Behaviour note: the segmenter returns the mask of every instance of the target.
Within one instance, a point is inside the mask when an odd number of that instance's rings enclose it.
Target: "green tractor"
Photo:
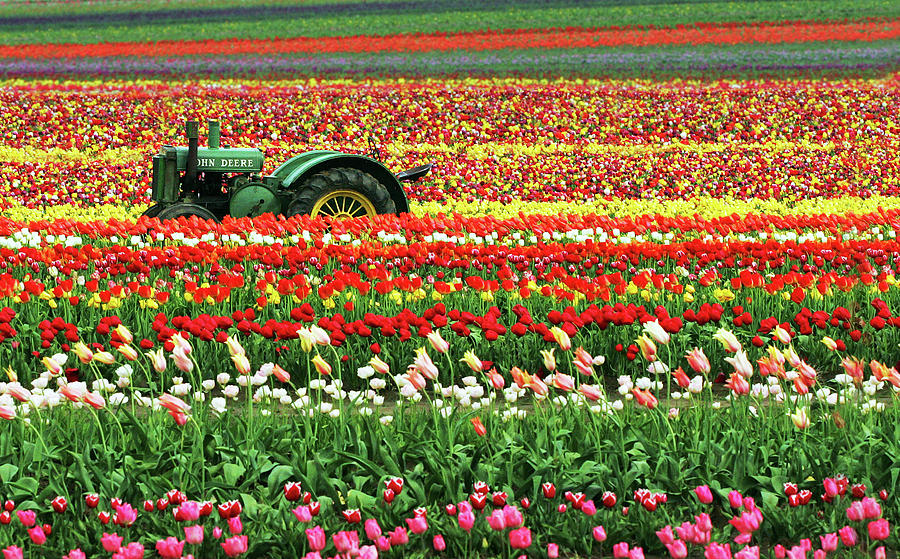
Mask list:
[[[221,147],[219,121],[209,120],[208,148],[198,148],[199,130],[198,121],[188,121],[186,127],[188,147],[162,146],[160,153],[152,157],[152,205],[143,215],[164,220],[193,216],[205,219],[220,220],[227,215],[235,217],[255,217],[266,213],[290,215],[328,215],[338,218],[372,217],[378,214],[396,214],[409,211],[408,201],[400,182],[413,182],[431,171],[432,164],[423,165],[395,175],[376,159],[359,155],[320,150],[302,153],[287,160],[270,175],[260,177],[264,156],[260,149]]]

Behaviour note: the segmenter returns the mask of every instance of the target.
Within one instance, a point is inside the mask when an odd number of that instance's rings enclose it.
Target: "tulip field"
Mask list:
[[[889,2],[539,1],[435,2],[131,0],[105,4],[74,2],[0,2],[0,476],[0,547],[4,558],[344,558],[357,557],[716,559],[898,557],[900,513],[900,8]],[[263,149],[265,176],[293,155],[320,148],[375,156],[394,172],[433,161],[431,174],[405,186],[411,212],[345,220],[310,216],[167,220],[142,216],[150,204],[150,159],[164,145],[185,145],[185,121],[219,119],[222,144]]]

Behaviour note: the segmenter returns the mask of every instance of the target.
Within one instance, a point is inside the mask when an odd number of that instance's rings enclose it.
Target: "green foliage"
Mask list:
[[[69,25],[35,26],[25,29],[0,27],[0,44],[61,43],[87,44],[102,42],[201,39],[345,36],[369,34],[376,28],[379,34],[469,31],[484,29],[536,28],[578,26],[676,25],[707,21],[740,21],[747,22],[810,19],[835,19],[898,16],[900,9],[896,4],[877,0],[861,0],[853,3],[836,0],[796,2],[780,1],[754,2],[749,1],[727,2],[560,2],[554,8],[523,2],[502,8],[492,3],[437,2],[434,9],[410,11],[401,7],[388,13],[380,9],[341,12],[345,3],[331,4],[330,10],[295,18],[274,11],[271,16],[262,8],[255,17],[229,17],[227,12],[235,6],[226,4],[221,8],[222,18],[207,14],[201,19],[193,19],[188,15],[171,18],[162,13],[150,24],[104,23],[103,12],[92,6],[92,19]],[[35,14],[30,5],[26,14],[14,6],[0,6],[0,18]],[[69,13],[55,6],[52,15],[63,15]],[[121,9],[115,8],[107,13],[118,13]]]

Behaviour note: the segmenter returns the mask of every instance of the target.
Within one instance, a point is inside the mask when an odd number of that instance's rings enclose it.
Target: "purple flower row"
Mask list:
[[[163,57],[83,58],[53,59],[0,59],[0,75],[9,76],[86,75],[92,76],[135,75],[225,75],[242,74],[259,75],[282,74],[362,74],[381,73],[434,74],[473,71],[483,72],[504,71],[576,70],[583,73],[594,74],[641,71],[658,72],[673,71],[834,70],[860,71],[873,70],[887,71],[900,66],[900,41],[876,46],[847,48],[833,47],[803,49],[762,49],[758,47],[703,50],[689,48],[630,51],[594,50],[565,51],[523,50],[480,53],[452,52],[409,54],[286,56],[256,55],[192,57],[177,58]]]

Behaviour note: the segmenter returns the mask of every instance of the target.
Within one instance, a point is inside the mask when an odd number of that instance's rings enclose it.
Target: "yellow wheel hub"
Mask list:
[[[367,216],[371,218],[376,215],[375,207],[370,200],[358,192],[351,190],[339,190],[328,193],[317,200],[312,209],[310,215],[316,216],[321,214],[343,219]]]

